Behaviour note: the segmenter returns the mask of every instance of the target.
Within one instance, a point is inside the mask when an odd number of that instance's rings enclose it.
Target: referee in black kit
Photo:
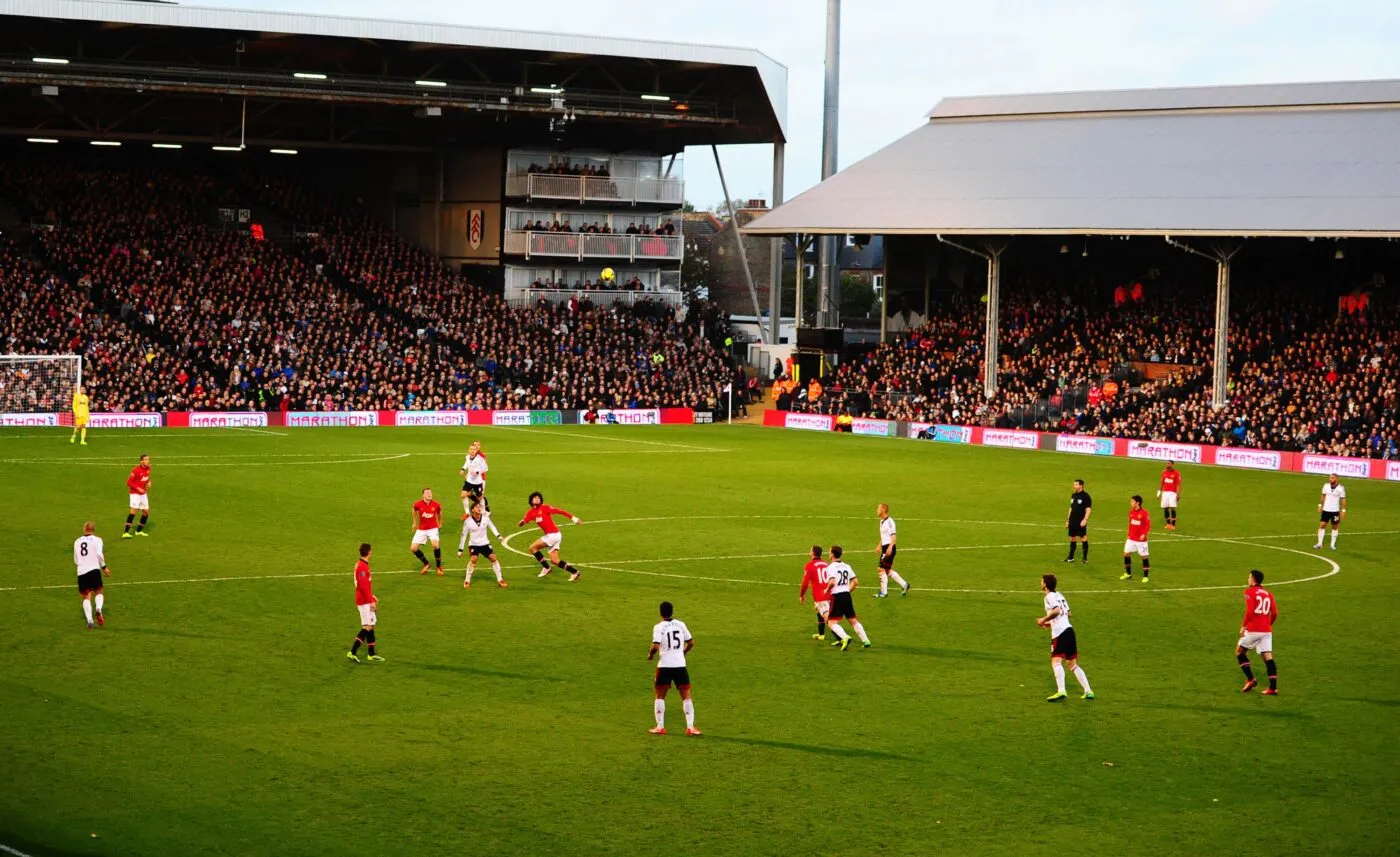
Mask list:
[[[1073,485],[1073,491],[1066,520],[1066,524],[1069,540],[1069,552],[1064,562],[1071,563],[1075,560],[1076,545],[1083,543],[1083,562],[1087,564],[1089,555],[1089,540],[1087,532],[1088,523],[1092,512],[1092,498],[1086,490],[1082,479],[1075,479]]]

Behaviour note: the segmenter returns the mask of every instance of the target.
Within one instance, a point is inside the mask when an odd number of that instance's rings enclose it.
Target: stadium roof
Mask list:
[[[108,124],[84,111],[111,113],[131,126],[130,112],[140,106],[138,125],[164,127],[144,119],[152,108],[143,104],[109,105],[106,98],[158,93],[174,98],[209,95],[378,106],[442,107],[444,113],[474,113],[479,121],[463,138],[476,140],[485,126],[532,112],[546,118],[567,109],[571,121],[594,122],[597,136],[614,140],[622,124],[674,147],[711,143],[767,143],[785,137],[787,68],[753,49],[568,34],[117,0],[0,0],[0,30],[8,35],[0,49],[0,86],[28,87],[0,108],[10,134],[49,118],[38,109],[36,86],[59,85],[63,101],[52,114],[79,114],[73,128]],[[35,56],[69,60],[66,64],[36,65]],[[404,119],[403,112],[373,117],[383,124]],[[167,111],[171,119],[187,119],[189,107]],[[294,70],[321,75],[291,80]],[[439,82],[430,90],[416,83],[422,79]],[[84,93],[97,93],[90,105],[82,102]]]
[[[944,99],[928,115],[927,124],[748,225],[749,233],[1018,234],[1140,234],[1262,236],[1400,236],[1400,81],[1093,92]]]

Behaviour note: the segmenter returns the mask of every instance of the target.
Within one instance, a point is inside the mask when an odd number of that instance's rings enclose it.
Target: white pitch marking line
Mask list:
[[[31,857],[31,855],[6,845],[0,843],[0,851],[13,857]]]
[[[315,452],[301,455],[288,454],[287,457],[306,459],[299,461],[256,461],[222,462],[211,457],[204,459],[203,463],[185,462],[165,463],[162,459],[157,459],[157,466],[162,468],[179,467],[244,467],[289,465],[309,466],[371,463],[398,460],[409,457],[412,453],[405,453],[358,458],[331,459],[317,458]],[[49,463],[84,464],[91,466],[124,467],[130,464],[129,457],[116,462],[75,459],[0,459],[0,463],[21,464]],[[245,456],[249,458],[257,458],[260,456]],[[193,455],[186,458],[199,458]]]
[[[699,452],[727,452],[727,450],[697,445],[655,441],[640,440],[633,438],[612,437],[601,434],[591,434],[556,432],[538,429],[510,426],[501,426],[496,428],[511,431],[546,435],[552,437],[579,440],[590,440],[594,439],[620,443],[627,443],[662,447]],[[602,427],[599,431],[606,431],[606,427]]]
[[[114,583],[109,580],[103,587],[118,588],[129,586],[162,585],[279,580],[293,580],[351,576],[354,572],[348,571],[288,574],[246,575],[196,578],[151,580],[119,580]],[[75,584],[48,584],[31,586],[0,587],[0,592],[63,590],[72,589]],[[375,576],[422,574],[418,569],[375,571]],[[503,570],[521,570],[537,566],[515,565],[503,565]]]
[[[279,432],[264,428],[240,426],[230,426],[224,428],[251,433],[283,437],[287,436],[287,432]]]

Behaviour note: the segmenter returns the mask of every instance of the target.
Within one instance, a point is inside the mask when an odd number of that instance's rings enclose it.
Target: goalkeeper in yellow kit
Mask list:
[[[70,444],[80,439],[82,445],[87,445],[86,436],[87,428],[90,416],[90,401],[83,387],[78,386],[72,399],[73,433],[70,437]]]

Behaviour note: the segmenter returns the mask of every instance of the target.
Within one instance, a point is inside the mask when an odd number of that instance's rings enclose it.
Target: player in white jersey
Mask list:
[[[1345,517],[1347,510],[1346,488],[1340,484],[1338,475],[1334,473],[1323,486],[1318,510],[1320,514],[1320,524],[1316,543],[1313,548],[1317,550],[1322,549],[1328,524],[1332,525],[1330,546],[1332,550],[1336,551],[1340,525]]]
[[[1066,700],[1065,675],[1066,666],[1075,676],[1083,690],[1082,698],[1089,700],[1095,699],[1095,695],[1091,689],[1085,672],[1077,665],[1078,653],[1075,631],[1070,622],[1070,608],[1064,596],[1057,591],[1057,577],[1051,573],[1041,576],[1045,615],[1037,619],[1037,624],[1050,630],[1052,636],[1051,655],[1052,669],[1056,683],[1056,692],[1047,698],[1047,702],[1057,703]]]
[[[91,520],[83,525],[83,535],[73,542],[73,559],[76,568],[78,589],[83,600],[83,609],[88,630],[105,624],[104,613],[103,576],[111,576],[105,560],[104,541],[95,535],[95,525]]]
[[[839,545],[833,545],[830,550],[832,560],[820,573],[831,597],[831,604],[828,615],[828,628],[838,637],[833,646],[838,646],[844,653],[852,640],[839,623],[843,620],[848,620],[865,648],[871,647],[871,643],[855,611],[852,594],[859,582],[853,568],[843,561],[843,548]]]
[[[662,602],[659,609],[662,621],[654,625],[652,641],[647,658],[649,662],[659,654],[660,658],[654,679],[654,710],[656,726],[648,731],[652,734],[665,735],[665,698],[671,685],[675,684],[683,700],[683,708],[687,725],[685,735],[698,736],[702,734],[695,726],[695,714],[691,691],[691,683],[686,663],[686,656],[694,647],[693,637],[685,623],[673,617],[673,605],[669,602]]]
[[[907,596],[910,586],[893,567],[897,551],[897,539],[896,524],[889,514],[888,504],[881,503],[876,509],[879,520],[880,546],[878,550],[880,590],[872,597],[881,598],[887,597],[888,581],[892,578],[902,589],[902,596]]]
[[[464,478],[461,494],[465,518],[469,513],[473,504],[480,501],[489,514],[489,507],[484,498],[486,475],[489,469],[479,441],[473,441],[470,447],[459,474]]]
[[[469,588],[478,557],[486,557],[490,563],[500,588],[507,588],[496,552],[490,542],[488,533],[493,534],[500,540],[501,535],[479,502],[471,507],[470,512],[464,519],[457,555],[460,559],[465,549],[470,551],[464,579],[464,588]]]

